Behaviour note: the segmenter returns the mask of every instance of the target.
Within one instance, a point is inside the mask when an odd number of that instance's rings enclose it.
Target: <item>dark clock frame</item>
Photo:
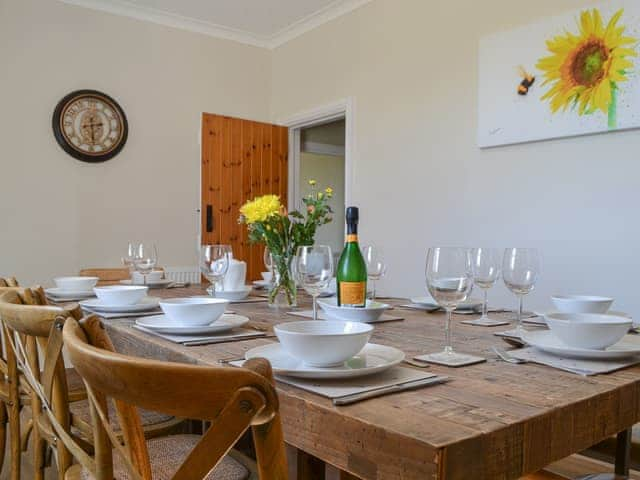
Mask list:
[[[116,156],[124,147],[127,141],[128,135],[128,122],[124,111],[116,101],[108,95],[97,90],[85,89],[74,91],[65,96],[57,105],[54,111],[52,119],[52,125],[54,136],[57,142],[66,153],[80,161],[92,163],[98,163],[106,161]],[[108,152],[101,154],[90,154],[79,151],[72,146],[67,140],[62,130],[61,123],[61,117],[63,110],[68,103],[77,99],[79,97],[97,97],[102,99],[109,104],[119,114],[122,119],[122,134],[120,142],[116,147]]]

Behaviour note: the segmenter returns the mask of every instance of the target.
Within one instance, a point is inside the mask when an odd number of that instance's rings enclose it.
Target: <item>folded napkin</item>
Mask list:
[[[577,359],[567,358],[544,352],[533,347],[525,347],[525,348],[514,350],[508,352],[510,356],[516,358],[530,362],[538,363],[562,370],[581,375],[586,376],[609,373],[638,364],[640,361],[640,357],[631,357],[622,359],[610,360],[597,360]]]
[[[372,321],[366,322],[367,323],[379,323],[404,320],[403,317],[396,316],[384,313],[377,319]],[[286,312],[290,315],[306,318],[313,318],[313,310],[306,310],[304,311],[294,311]],[[331,318],[327,316],[325,312],[319,309],[318,312],[318,319],[325,320],[330,320]]]
[[[154,309],[140,312],[103,312],[93,309],[85,307],[82,307],[82,310],[87,313],[97,315],[105,319],[124,318],[132,318],[148,316],[158,315],[163,313],[159,307]]]
[[[331,399],[334,405],[349,405],[364,400],[394,393],[413,390],[445,382],[449,378],[431,373],[406,367],[397,366],[380,373],[362,377],[339,379],[303,379],[276,375],[276,381],[290,385]],[[229,364],[242,367],[243,361],[234,361]]]
[[[193,335],[183,335],[167,334],[156,332],[138,325],[132,325],[133,328],[149,334],[154,335],[169,341],[187,346],[192,346],[212,344],[223,343],[258,338],[267,336],[267,332],[241,328],[235,329],[229,332],[221,333],[217,335],[207,335],[203,336]]]
[[[261,296],[250,296],[246,298],[239,300],[230,300],[230,303],[235,304],[244,303],[248,303],[265,302],[268,300],[266,296],[265,297]]]

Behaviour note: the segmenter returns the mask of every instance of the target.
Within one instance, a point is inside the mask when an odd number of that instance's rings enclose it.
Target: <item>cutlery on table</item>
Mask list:
[[[403,363],[420,368],[428,368],[432,365],[430,363],[410,358],[405,358],[405,360],[403,360]]]
[[[353,404],[360,401],[395,393],[414,390],[431,385],[447,382],[449,378],[442,376],[435,376],[429,378],[382,387],[364,392],[347,395],[333,399],[333,404],[337,406]]]
[[[512,356],[505,351],[496,347],[492,347],[492,351],[502,360],[508,363],[516,364],[520,364],[527,363],[527,361]]]

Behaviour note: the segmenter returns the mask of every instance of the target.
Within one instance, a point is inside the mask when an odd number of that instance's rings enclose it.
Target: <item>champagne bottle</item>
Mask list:
[[[346,221],[347,229],[346,242],[338,264],[336,277],[338,306],[361,307],[365,307],[366,303],[366,292],[367,272],[366,265],[359,246],[357,230],[359,217],[359,212],[358,208],[353,206],[346,209]]]

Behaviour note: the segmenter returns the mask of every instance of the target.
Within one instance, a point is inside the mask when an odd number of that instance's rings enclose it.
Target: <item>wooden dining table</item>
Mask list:
[[[610,436],[627,430],[640,419],[640,367],[633,367],[608,374],[586,377],[536,364],[512,364],[499,360],[491,350],[491,346],[510,347],[493,333],[510,327],[483,327],[460,324],[470,316],[454,315],[454,349],[485,357],[487,362],[459,368],[431,365],[429,371],[451,377],[447,383],[367,400],[347,406],[334,406],[330,400],[289,385],[277,383],[285,438],[288,446],[290,475],[291,479],[402,479],[406,480],[443,479],[513,479],[538,470],[555,461],[583,450]],[[200,346],[182,346],[132,328],[133,318],[104,320],[118,352],[157,359],[234,368],[223,361],[242,357],[248,349],[278,340],[272,337]],[[401,349],[409,357],[443,349],[444,315],[406,309],[399,306],[407,301],[388,300],[395,308],[390,312],[404,320],[376,324],[371,341]],[[251,319],[250,326],[268,331],[277,323],[300,320],[283,310],[271,308],[264,302],[231,304],[230,309]],[[162,297],[179,297],[205,294],[202,286],[177,289],[153,290],[149,294]],[[299,295],[299,308],[308,309],[310,305],[308,296]]]

